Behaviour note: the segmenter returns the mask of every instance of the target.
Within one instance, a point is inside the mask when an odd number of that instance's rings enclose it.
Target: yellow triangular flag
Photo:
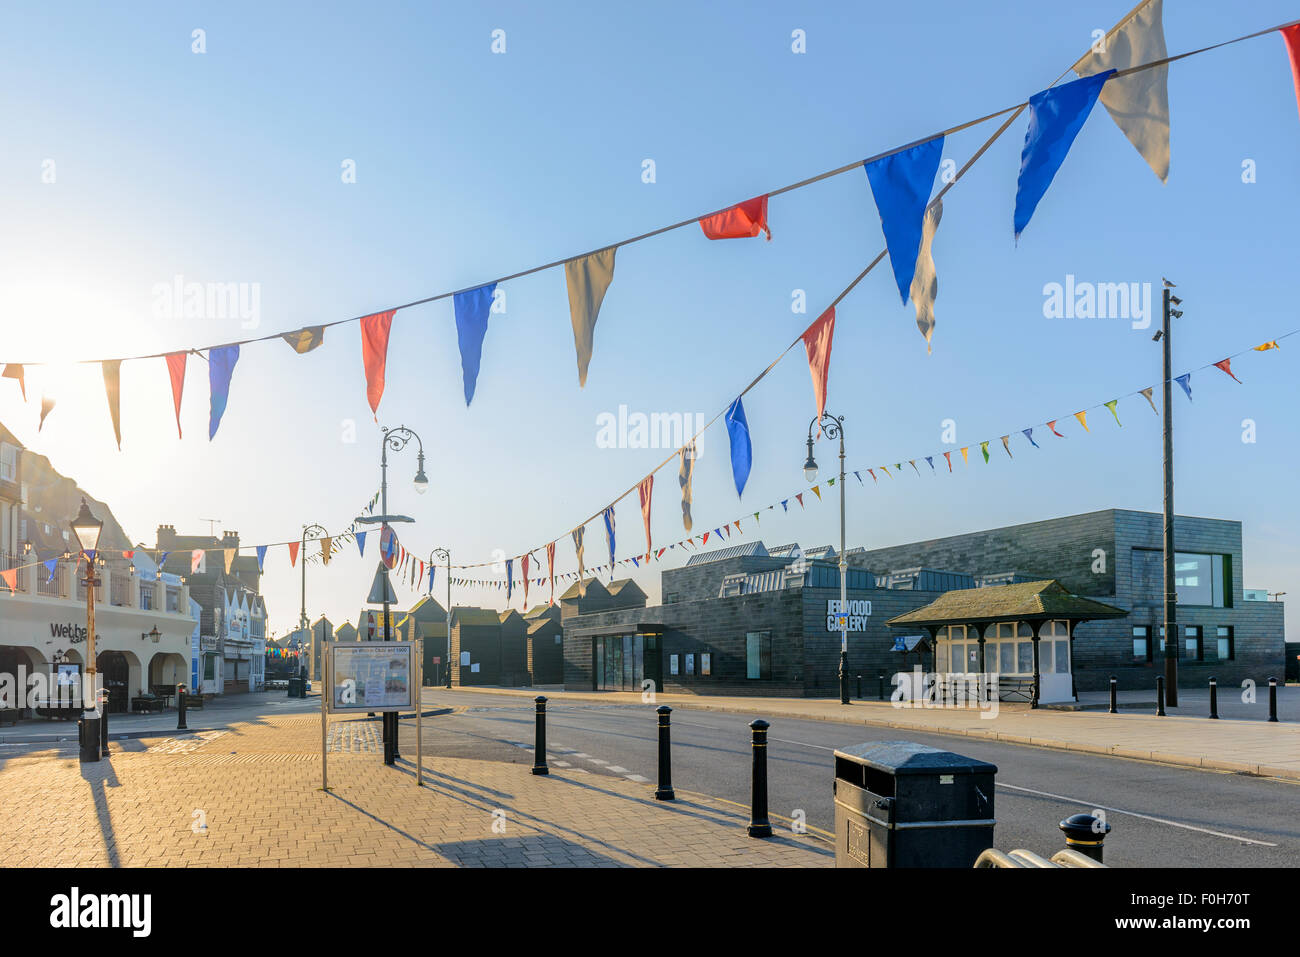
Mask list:
[[[811,489],[817,496],[820,502],[821,497],[820,490],[819,486],[815,486]]]
[[[964,447],[960,449],[964,464],[968,464],[968,447]]]
[[[1073,415],[1080,423],[1087,433],[1089,430],[1086,420],[1086,410],[1077,412]]]
[[[1255,347],[1253,351],[1266,351],[1280,348],[1276,340],[1271,340]]]

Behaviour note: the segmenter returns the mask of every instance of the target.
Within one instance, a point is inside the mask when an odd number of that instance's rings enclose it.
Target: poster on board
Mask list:
[[[330,644],[332,678],[328,710],[335,713],[402,711],[414,711],[413,696],[414,665],[413,656],[414,644],[402,642]]]

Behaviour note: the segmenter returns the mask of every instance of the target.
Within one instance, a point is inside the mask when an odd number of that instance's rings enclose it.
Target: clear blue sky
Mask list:
[[[0,304],[6,321],[1,359],[62,361],[170,349],[245,337],[236,320],[154,319],[152,286],[172,280],[260,283],[262,334],[355,315],[490,279],[708,211],[1022,100],[1054,79],[1131,6],[1128,0],[1067,4],[951,1],[902,4],[475,4],[471,5],[151,4],[8,8],[0,35],[0,102],[7,120],[0,160]],[[1026,445],[1017,430],[1159,381],[1159,348],[1125,321],[1044,319],[1043,286],[1069,275],[1094,282],[1177,281],[1185,303],[1175,345],[1179,372],[1300,326],[1294,296],[1300,119],[1281,37],[1272,34],[1171,67],[1172,175],[1163,187],[1098,106],[1017,248],[1010,227],[1025,120],[1020,120],[949,195],[935,248],[940,287],[933,355],[928,354],[885,264],[840,306],[827,408],[846,417],[850,467],[876,466],[993,438],[993,463],[941,474],[849,491],[849,544],[877,546],[1109,507],[1160,509],[1159,421],[1140,398],[1121,402],[1122,431],[1094,413],[1092,434]],[[410,491],[414,452],[393,456],[392,506],[419,519],[402,537],[414,551],[449,543],[458,562],[516,554],[560,536],[559,569],[574,569],[568,529],[640,479],[666,451],[597,448],[597,416],[619,410],[716,414],[883,246],[867,178],[859,170],[771,201],[772,241],[707,242],[695,227],[620,250],[585,390],[578,387],[562,270],[507,283],[508,313],[491,319],[474,406],[466,410],[450,302],[397,313],[379,422],[412,426],[424,439],[432,490],[420,500]],[[97,368],[32,370],[28,387],[60,398],[42,434],[12,383],[0,384],[0,421],[111,505],[130,536],[151,546],[157,523],[199,533],[213,517],[249,544],[293,538],[307,521],[342,529],[378,487],[379,433],[367,406],[356,325],[328,331],[324,347],[300,358],[279,341],[244,348],[219,436],[208,443],[206,365],[191,361],[179,442],[162,360],[123,367],[123,452],[115,450]],[[1177,403],[1178,512],[1243,521],[1246,585],[1300,595],[1295,404],[1300,338],[1234,364],[1244,387],[1213,371],[1193,376],[1195,404]],[[740,504],[731,483],[724,431],[709,431],[694,483],[697,532],[747,514],[800,488],[811,388],[806,363],[794,352],[746,400],[756,465]],[[1168,0],[1164,20],[1171,54],[1283,22],[1297,14],[1284,0],[1234,4]],[[309,613],[356,620],[373,568],[371,548],[309,572]],[[838,538],[838,511],[829,503],[744,527],[769,543],[825,544]],[[283,550],[268,557],[265,585],[275,631],[296,622],[299,584]],[[657,543],[682,537],[674,468],[659,472],[654,524]],[[642,546],[639,513],[632,499],[619,507],[620,559]],[[961,164],[992,126],[950,137],[944,153]],[[470,590],[455,602],[501,606],[502,593]],[[598,562],[604,535],[590,525],[588,563]],[[809,314],[791,314],[792,289],[807,290]],[[792,30],[806,30],[807,54],[791,53]],[[940,441],[946,418],[956,420],[957,446]],[[191,53],[193,29],[206,30],[206,54]],[[658,568],[636,576],[657,599]],[[355,160],[357,183],[341,183],[340,163]],[[506,31],[506,54],[491,53],[492,30]],[[1255,160],[1258,182],[1242,184],[1243,160]],[[656,161],[657,183],[641,182],[644,159]],[[1240,441],[1245,418],[1256,422],[1258,441]],[[40,182],[44,160],[55,160],[56,183]],[[1009,462],[996,437],[1017,435]]]

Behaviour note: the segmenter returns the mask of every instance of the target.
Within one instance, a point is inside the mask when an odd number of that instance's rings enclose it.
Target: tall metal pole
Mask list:
[[[841,634],[841,648],[839,674],[841,704],[850,704],[848,685],[849,677],[847,630],[847,579],[845,498],[846,494],[845,473],[845,449],[842,419],[838,419],[840,471],[839,475],[840,493],[840,542],[839,569],[841,601],[840,606]]]
[[[452,687],[451,672],[451,654],[452,642],[451,638],[452,616],[450,562],[449,550],[446,550],[446,568],[445,572],[447,599],[445,610],[446,618],[446,655],[444,660],[446,671],[446,686],[448,690]]]
[[[398,757],[397,750],[395,712],[383,712],[381,720],[384,754],[384,764],[393,765]],[[388,436],[385,432],[381,448],[381,515],[388,517],[387,498],[387,458]],[[385,563],[384,568],[384,600],[382,605],[384,642],[391,642],[390,604],[388,600],[389,589],[387,567]]]
[[[1175,559],[1173,485],[1173,434],[1171,396],[1172,392],[1171,353],[1171,289],[1166,285],[1163,291],[1162,356],[1163,362],[1163,487],[1164,610],[1165,628],[1164,669],[1167,704],[1177,707],[1177,660],[1178,656],[1177,601],[1175,578]]]
[[[301,595],[300,632],[304,648],[306,647],[307,635],[310,624],[305,605],[305,581],[307,558],[305,546],[309,533],[316,537],[326,534],[326,530],[318,524],[304,525],[300,543],[299,560],[301,568]],[[310,649],[307,665],[307,677],[311,680],[319,680],[322,676],[317,669],[317,644],[314,629],[312,629]]]
[[[98,703],[97,666],[95,643],[95,588],[97,581],[94,571],[94,560],[86,554],[87,569],[86,576],[87,602],[87,644],[86,687],[82,688],[83,704],[83,736],[80,746],[80,760],[94,762],[101,759]]]

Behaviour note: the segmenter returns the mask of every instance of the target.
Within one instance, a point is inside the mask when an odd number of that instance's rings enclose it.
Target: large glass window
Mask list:
[[[1017,667],[1015,673],[1026,674],[1031,674],[1033,671],[1033,648],[1032,641],[1020,641],[1016,643],[1017,659]]]
[[[1069,673],[1071,669],[1069,650],[1069,643],[1068,639],[1056,639],[1053,643],[1055,647],[1055,669],[1056,673]]]
[[[1013,642],[1002,642],[995,646],[998,650],[998,671],[1003,674],[1012,674],[1016,672],[1015,655],[1015,647]]]
[[[1217,631],[1217,655],[1220,660],[1231,660],[1235,658],[1234,626],[1218,626]]]
[[[746,675],[748,679],[763,680],[771,679],[772,675],[771,648],[771,636],[769,632],[746,633]]]
[[[1201,626],[1187,626],[1185,629],[1185,647],[1187,657],[1197,660],[1203,660],[1203,653],[1202,630]]]
[[[1133,657],[1138,661],[1152,661],[1152,651],[1150,641],[1150,631],[1149,626],[1132,626],[1132,637]]]
[[[1231,606],[1231,564],[1229,555],[1219,554],[1175,552],[1175,585],[1178,604],[1223,607]],[[1164,592],[1163,552],[1155,549],[1132,549],[1132,581],[1135,594],[1161,598]]]

